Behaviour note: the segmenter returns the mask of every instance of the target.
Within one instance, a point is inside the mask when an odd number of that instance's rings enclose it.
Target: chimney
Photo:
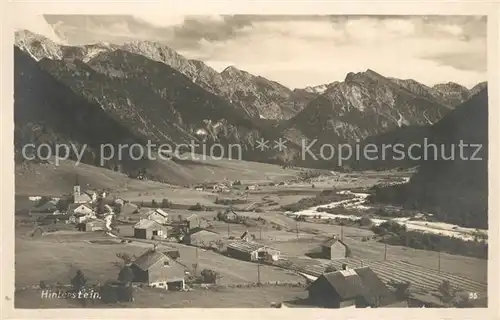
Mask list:
[[[342,266],[342,270],[348,270],[347,264],[343,263]]]

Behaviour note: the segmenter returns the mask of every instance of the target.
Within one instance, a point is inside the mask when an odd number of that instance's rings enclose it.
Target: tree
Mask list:
[[[101,197],[97,199],[96,208],[96,213],[99,215],[101,215],[105,213],[104,206],[105,205],[103,199]]]
[[[76,291],[77,292],[84,288],[85,285],[87,281],[82,271],[81,270],[77,270],[75,277],[72,278],[71,283],[72,286],[75,292]]]
[[[170,202],[166,199],[165,198],[162,200],[161,207],[164,208],[169,208],[170,206]]]
[[[449,281],[447,280],[443,280],[441,284],[439,285],[438,290],[439,291],[441,296],[440,298],[443,303],[447,304],[451,304],[454,298],[455,294],[455,293]]]
[[[205,283],[209,283],[216,284],[217,280],[221,278],[221,277],[216,271],[209,269],[203,269],[201,272],[202,281]]]
[[[407,300],[410,296],[410,292],[409,288],[411,284],[409,281],[402,282],[398,282],[393,280],[391,280],[388,284],[395,289],[394,293],[399,300]]]
[[[62,211],[66,211],[70,203],[68,199],[62,199],[58,201],[56,205],[57,210]]]
[[[133,280],[134,279],[134,275],[132,269],[127,265],[120,270],[120,271],[118,275],[118,281],[125,285],[129,285]]]
[[[151,203],[151,207],[153,208],[157,208],[158,206],[158,205],[154,199],[153,199]]]

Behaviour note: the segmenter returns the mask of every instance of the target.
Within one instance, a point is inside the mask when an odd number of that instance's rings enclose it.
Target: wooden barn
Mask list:
[[[141,282],[153,287],[159,287],[171,290],[183,290],[185,287],[185,267],[180,264],[159,251],[155,249],[147,251],[135,260],[130,267],[133,273],[133,282]]]
[[[184,236],[182,240],[183,243],[195,246],[204,248],[208,248],[212,247],[215,248],[218,242],[222,240],[222,236],[219,233],[208,230],[203,229],[199,229],[195,231]]]
[[[307,253],[306,255],[313,258],[319,258],[333,260],[344,259],[349,256],[350,250],[348,246],[341,240],[336,236],[334,236],[321,244],[319,247],[315,248]]]
[[[134,237],[141,239],[165,239],[167,236],[167,228],[164,226],[153,220],[142,219],[134,225]]]
[[[229,243],[227,247],[227,254],[232,257],[243,260],[251,261],[255,261],[267,259],[275,261],[279,259],[281,253],[277,250],[261,244],[254,242],[250,242],[238,240],[233,242]]]
[[[406,301],[398,301],[395,296],[369,267],[365,267],[354,269],[348,269],[344,266],[343,270],[323,274],[307,288],[309,295],[309,302],[316,306],[330,308],[344,308],[349,307],[364,308],[368,307],[372,308],[379,307],[407,307]]]

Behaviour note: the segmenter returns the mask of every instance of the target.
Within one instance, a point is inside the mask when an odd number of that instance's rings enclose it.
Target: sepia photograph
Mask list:
[[[10,296],[16,309],[218,308],[288,308],[331,309],[369,308],[488,308],[488,134],[488,15],[221,14],[215,15],[150,14],[41,14],[17,21],[13,36],[13,143],[15,163],[14,292]]]

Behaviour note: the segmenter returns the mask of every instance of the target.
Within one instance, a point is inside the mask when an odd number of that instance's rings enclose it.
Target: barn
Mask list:
[[[279,259],[280,255],[280,251],[258,243],[238,240],[230,243],[227,247],[227,254],[232,257],[243,260],[252,261],[267,260],[267,259],[275,261]]]
[[[307,253],[306,255],[313,258],[319,258],[333,260],[344,259],[348,257],[350,250],[348,246],[341,240],[337,236],[333,236],[333,237],[329,239],[322,243],[319,247],[315,248]]]
[[[153,220],[142,219],[138,223],[134,225],[134,237],[141,239],[165,239],[167,236],[167,228],[164,226]]]

